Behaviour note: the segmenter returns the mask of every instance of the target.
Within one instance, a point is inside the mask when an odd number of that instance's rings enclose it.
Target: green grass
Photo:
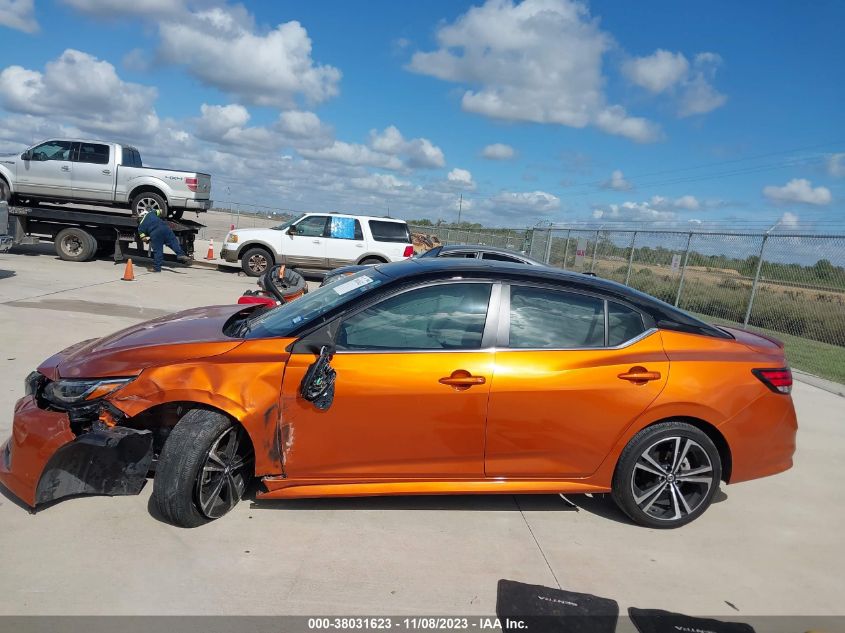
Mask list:
[[[792,368],[839,383],[845,384],[845,348],[766,329],[751,326],[750,331],[755,331],[772,336],[784,342],[787,359]],[[701,314],[695,315],[706,322],[733,327],[741,327],[741,325],[731,321]]]

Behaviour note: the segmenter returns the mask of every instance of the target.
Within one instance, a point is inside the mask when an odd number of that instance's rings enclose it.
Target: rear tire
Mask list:
[[[710,505],[721,480],[721,461],[718,450],[710,438],[701,430],[687,423],[676,421],[653,424],[642,430],[631,439],[620,456],[613,479],[611,494],[618,507],[635,522],[646,527],[665,529],[680,527],[698,518]]]
[[[131,207],[132,215],[136,217],[144,210],[157,213],[162,218],[166,218],[168,214],[168,206],[166,201],[160,194],[150,191],[146,191],[136,195],[132,200],[130,207]]]
[[[265,249],[261,247],[250,247],[241,255],[241,262],[242,268],[248,276],[257,277],[261,276],[268,268],[274,264],[274,260],[271,254]]]
[[[155,474],[152,497],[158,509],[167,521],[177,526],[189,528],[200,526],[228,513],[240,500],[254,473],[252,447],[244,429],[221,413],[200,409],[190,411],[176,424],[166,441],[160,455]]]
[[[81,262],[87,261],[94,257],[96,253],[97,243],[94,237],[82,229],[74,227],[70,227],[62,230],[57,234],[54,241],[57,255],[63,260]]]

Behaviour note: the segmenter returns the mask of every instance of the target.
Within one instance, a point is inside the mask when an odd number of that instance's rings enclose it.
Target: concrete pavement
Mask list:
[[[607,596],[627,606],[720,616],[845,614],[842,527],[845,521],[842,463],[845,452],[845,399],[800,382],[794,392],[800,428],[795,468],[777,477],[726,487],[712,508],[693,524],[675,531],[655,531],[633,526],[605,499],[573,496],[574,509],[557,496],[423,497],[244,502],[225,518],[193,531],[163,524],[149,508],[150,483],[137,497],[67,499],[32,516],[9,496],[0,496],[0,524],[4,546],[0,550],[0,614],[493,614],[498,579],[505,578]],[[156,276],[137,269],[137,282],[118,281],[123,268],[105,260],[79,264],[59,261],[48,247],[34,247],[23,254],[0,254],[0,413],[0,436],[8,435],[13,404],[22,393],[24,376],[45,358],[76,341],[103,335],[150,317],[198,305],[233,302],[246,289],[255,287],[255,279],[212,270],[175,268]]]

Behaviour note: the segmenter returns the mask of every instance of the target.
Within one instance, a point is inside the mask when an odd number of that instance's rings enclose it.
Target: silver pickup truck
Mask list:
[[[159,211],[160,215],[178,219],[185,210],[205,211],[213,205],[210,199],[211,177],[203,173],[144,167],[137,148],[114,143],[73,139],[54,139],[36,145],[19,154],[0,155],[0,200],[13,204],[29,200],[30,204],[41,201],[68,202],[127,207],[136,215],[145,209]]]

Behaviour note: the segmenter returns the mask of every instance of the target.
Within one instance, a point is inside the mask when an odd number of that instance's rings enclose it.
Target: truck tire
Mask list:
[[[0,202],[5,202],[10,205],[12,204],[12,196],[11,191],[8,184],[0,177]]]
[[[164,519],[175,525],[187,528],[198,527],[227,513],[242,497],[254,474],[252,446],[244,429],[224,415],[215,411],[196,409],[185,414],[169,434],[159,457],[153,483],[152,499]]]
[[[94,237],[84,230],[76,227],[70,227],[62,230],[57,234],[54,241],[57,255],[63,260],[68,261],[84,262],[90,260],[96,253],[97,243]]]
[[[274,262],[274,258],[267,249],[260,247],[249,247],[241,256],[241,262],[242,268],[247,275],[255,277],[261,276]]]
[[[150,191],[146,191],[136,195],[132,200],[131,205],[132,216],[138,217],[143,210],[155,212],[162,218],[166,218],[168,213],[168,206],[166,201],[160,194]]]

